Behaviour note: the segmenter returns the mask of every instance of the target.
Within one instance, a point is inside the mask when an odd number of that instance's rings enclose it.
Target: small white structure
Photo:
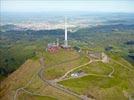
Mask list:
[[[75,72],[71,74],[71,77],[79,77],[84,75],[86,74],[82,71],[77,71],[79,72]]]
[[[73,73],[72,72],[71,77],[78,77],[78,73]]]

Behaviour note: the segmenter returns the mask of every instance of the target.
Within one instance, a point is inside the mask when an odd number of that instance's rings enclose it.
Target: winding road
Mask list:
[[[13,98],[13,100],[16,100],[17,96],[18,93],[22,90],[23,90],[30,85],[33,80],[39,72],[41,69],[41,67],[32,77],[27,84],[23,87],[17,89]]]
[[[90,60],[90,61],[82,65],[80,65],[66,72],[63,76],[58,79],[53,80],[56,82],[58,82],[64,80],[65,77],[70,73],[77,69],[87,65],[93,62],[102,61],[100,60]]]
[[[130,71],[134,71],[134,70],[130,68],[127,66],[126,66],[119,62],[113,59],[111,60],[118,64],[127,69]]]
[[[44,59],[43,61],[41,58],[40,63],[42,66],[42,67],[38,73],[39,78],[44,82],[51,86],[64,92],[68,94],[70,94],[82,100],[90,100],[90,98],[86,97],[87,96],[77,94],[77,93],[72,91],[65,88],[61,85],[60,85],[53,81],[47,80],[45,79],[43,74],[45,67],[43,64],[44,64]],[[65,62],[64,61],[64,63],[65,63]],[[60,62],[60,64],[61,64],[61,63]],[[56,65],[57,65],[57,64],[56,63]]]
[[[17,96],[20,91],[23,91],[29,94],[34,95],[38,95],[40,94],[33,93],[29,91],[28,92],[25,88],[29,85],[30,85],[30,84],[36,75],[38,75],[41,80],[49,85],[62,91],[72,95],[82,100],[90,100],[90,98],[85,97],[87,96],[81,95],[80,95],[72,91],[67,89],[60,85],[56,83],[45,79],[43,75],[44,70],[46,66],[44,64],[44,60],[43,56],[40,60],[41,67],[32,77],[30,81],[29,79],[29,81],[24,87],[18,88],[15,92],[15,94],[13,100],[16,100]],[[65,61],[55,64],[54,65],[59,65],[63,63],[66,63],[80,58],[81,57],[77,57],[77,58],[70,60]],[[53,64],[51,65],[49,65],[46,67],[51,66],[53,65]]]
[[[74,79],[72,78],[66,78],[66,76],[75,70],[82,67],[87,65],[93,62],[101,61],[103,60],[91,60],[88,62],[84,64],[78,66],[68,71],[61,77],[57,79],[51,80],[46,80],[43,74],[43,73],[45,69],[45,67],[47,67],[55,65],[59,65],[65,63],[70,62],[77,59],[81,58],[81,54],[79,57],[69,60],[60,62],[60,63],[48,65],[49,66],[45,66],[44,60],[43,56],[41,59],[40,57],[40,63],[41,67],[32,77],[30,81],[29,79],[29,82],[23,87],[17,89],[15,93],[14,98],[13,100],[16,100],[17,96],[17,94],[21,91],[23,91],[27,93],[33,95],[35,95],[44,96],[42,95],[28,91],[25,89],[26,87],[30,85],[35,76],[38,75],[39,77],[43,82],[48,84],[48,85],[60,90],[66,93],[74,96],[82,100],[92,100],[92,98],[88,98],[87,96],[77,94],[76,92],[69,90],[65,88],[61,85],[57,83],[57,82],[70,79]],[[114,67],[110,66],[109,66],[112,70],[108,75],[104,75],[92,74],[86,74],[82,76],[76,77],[77,78],[78,78],[91,75],[92,76],[107,77],[111,78],[115,70],[114,71]],[[133,70],[128,67],[112,59],[115,63],[119,64],[124,67],[131,71]]]

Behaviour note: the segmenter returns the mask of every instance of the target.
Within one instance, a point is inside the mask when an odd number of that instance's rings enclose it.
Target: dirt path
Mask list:
[[[13,100],[16,100],[17,96],[17,95],[20,91],[25,89],[26,87],[30,85],[33,80],[39,71],[40,69],[33,75],[34,76],[30,79],[32,80],[28,80],[30,81],[23,87],[17,89],[14,96]]]
[[[40,79],[44,82],[48,84],[48,85],[60,90],[68,94],[70,94],[78,98],[83,100],[83,98],[78,94],[70,90],[66,89],[58,84],[56,83],[45,79],[43,75],[43,70],[40,70],[39,75]]]
[[[66,78],[66,76],[75,70],[82,67],[92,63],[93,62],[101,61],[102,63],[102,60],[91,60],[88,62],[84,64],[78,66],[66,72],[63,76],[58,79],[53,80],[49,81],[51,80],[46,80],[44,77],[43,73],[45,69],[44,60],[43,56],[40,60],[41,67],[32,77],[30,81],[29,79],[29,81],[25,86],[20,88],[16,90],[14,97],[14,100],[16,100],[17,96],[18,93],[22,90],[27,93],[33,95],[37,95],[42,96],[42,95],[34,93],[31,92],[26,90],[25,88],[30,85],[35,76],[38,75],[41,80],[51,86],[62,91],[66,93],[74,96],[82,100],[91,100],[91,98],[87,98],[86,96],[80,95],[76,93],[73,91],[67,89],[62,86],[63,85],[57,84],[57,82],[70,79],[75,79],[73,78]],[[82,76],[77,77],[75,78],[79,78],[90,75],[92,76],[107,77],[114,77],[112,76],[115,70],[114,71],[114,67],[110,66],[110,67],[112,70],[108,75],[104,75],[92,74],[86,74]],[[128,70],[132,71],[133,70],[128,67],[112,59],[114,62],[128,69]],[[56,64],[53,65],[57,65],[64,63],[72,61],[70,60],[68,61],[64,61],[60,63]],[[52,66],[52,65],[48,65],[51,66]]]
[[[119,62],[113,59],[111,60],[118,64],[127,69],[130,71],[134,71],[134,70],[130,68],[127,66],[126,66]]]
[[[64,80],[65,77],[70,73],[77,69],[87,65],[92,63],[93,62],[102,61],[100,60],[90,60],[90,61],[84,64],[78,66],[66,72],[63,76],[58,79],[53,80],[56,82]]]
[[[87,65],[93,62],[91,61],[88,62],[84,64],[74,68],[66,72],[63,76],[58,79],[59,80],[61,80],[65,78],[68,74],[77,69]]]
[[[80,95],[72,91],[67,89],[60,85],[54,82],[52,82],[48,80],[45,79],[43,75],[43,74],[45,67],[44,62],[44,58],[41,58],[40,60],[41,68],[36,72],[25,86],[17,89],[14,96],[13,100],[16,100],[17,96],[20,91],[25,91],[23,92],[33,95],[35,95],[44,96],[39,94],[33,93],[31,92],[26,90],[25,88],[30,85],[33,80],[34,79],[37,74],[41,80],[49,85],[62,91],[66,93],[74,96],[82,100],[90,100],[90,98],[85,97],[87,96]],[[65,63],[64,61],[63,63]],[[60,62],[59,64],[61,64]],[[57,63],[56,65],[58,65]]]
[[[57,80],[56,82],[64,81],[65,80],[74,79],[81,78],[87,76],[93,76],[102,77],[106,77],[104,78],[109,77],[108,75],[104,75],[96,74],[87,74],[80,76],[76,77],[72,77],[63,79],[61,80]]]
[[[112,70],[113,71],[108,74],[109,77],[114,77],[112,76],[115,70],[114,71],[114,67],[110,66],[109,66]]]
[[[92,99],[85,96],[81,95],[80,95],[76,93],[73,91],[67,89],[53,81],[50,81],[45,79],[43,74],[45,67],[46,66],[42,65],[42,70],[41,68],[38,74],[39,78],[44,82],[53,87],[62,91],[66,93],[74,96],[82,100],[90,100]],[[42,63],[40,64],[44,63],[44,61],[43,59],[40,63]]]
[[[17,96],[18,93],[22,90],[23,90],[30,85],[33,80],[39,72],[41,69],[41,67],[32,77],[24,87],[18,88],[15,92],[15,94],[13,100],[16,100]],[[39,60],[43,60],[43,58],[42,58]]]

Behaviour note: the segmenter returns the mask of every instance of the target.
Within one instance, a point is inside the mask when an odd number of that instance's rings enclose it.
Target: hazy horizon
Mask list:
[[[66,16],[69,18],[77,20],[77,18],[81,17],[82,15],[82,19],[86,20],[90,20],[90,23],[94,21],[95,22],[99,20],[99,21],[110,20],[126,20],[131,23],[134,22],[129,20],[133,20],[134,12],[134,1],[130,0],[111,0],[105,1],[107,0],[43,0],[19,0],[1,0],[1,16],[0,14],[1,20],[1,24],[6,23],[13,23],[34,22],[38,23],[37,22],[52,21],[56,22],[64,19],[61,18],[65,16]]]
[[[134,1],[130,0],[108,0],[110,1],[102,0],[70,0],[43,0],[45,1],[39,0],[40,1],[34,0],[16,0],[1,0],[1,12],[33,12],[68,12],[72,11],[79,12],[85,11],[83,12],[116,12],[127,13],[134,12]]]

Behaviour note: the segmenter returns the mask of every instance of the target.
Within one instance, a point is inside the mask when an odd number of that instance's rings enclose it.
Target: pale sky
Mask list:
[[[1,4],[1,11],[4,12],[34,12],[55,11],[81,11],[98,12],[134,12],[134,0],[0,0]]]

